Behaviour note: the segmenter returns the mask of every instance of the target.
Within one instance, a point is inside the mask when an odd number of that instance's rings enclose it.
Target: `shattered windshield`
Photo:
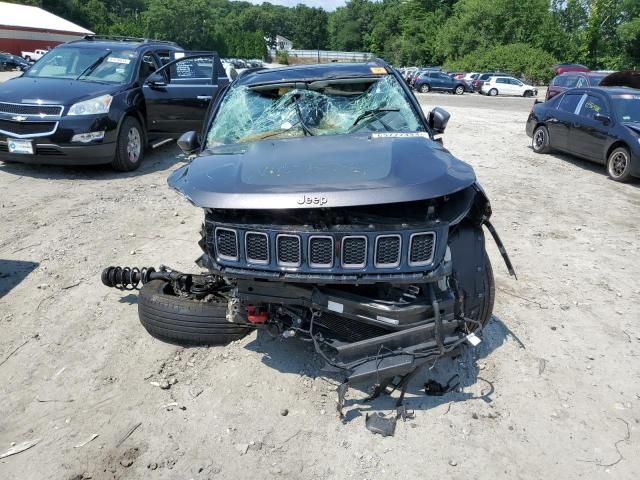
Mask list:
[[[359,132],[417,132],[425,130],[403,90],[394,77],[389,75],[384,77],[337,79],[304,83],[235,87],[228,92],[208,133],[206,147],[212,148],[217,146],[252,142],[269,138],[274,139],[318,135],[338,135]]]

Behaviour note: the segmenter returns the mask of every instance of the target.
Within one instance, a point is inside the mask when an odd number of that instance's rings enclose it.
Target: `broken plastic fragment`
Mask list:
[[[385,437],[394,435],[397,422],[397,417],[395,416],[385,417],[380,411],[372,414],[366,414],[365,425],[368,430],[374,433],[379,434]]]

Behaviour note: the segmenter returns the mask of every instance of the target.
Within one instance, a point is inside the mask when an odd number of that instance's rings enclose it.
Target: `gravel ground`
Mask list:
[[[467,479],[538,479],[542,478],[637,479],[640,475],[640,314],[640,241],[637,224],[640,184],[621,185],[608,180],[601,167],[562,155],[534,155],[523,128],[532,100],[431,94],[419,96],[426,109],[442,104],[453,114],[444,142],[454,154],[472,164],[493,203],[495,223],[515,265],[519,280],[510,279],[493,243],[489,252],[496,272],[497,294],[494,316],[484,334],[484,341],[457,361],[437,363],[432,373],[443,378],[455,370],[463,373],[463,391],[430,398],[419,391],[424,377],[412,385],[407,399],[416,419],[399,423],[394,437],[381,438],[364,429],[364,413],[374,411],[390,412],[393,401],[386,397],[366,405],[353,403],[364,394],[351,389],[345,425],[335,415],[335,379],[320,373],[321,363],[306,344],[252,335],[227,347],[186,349],[157,341],[146,334],[137,320],[136,295],[103,288],[98,277],[103,266],[168,264],[184,270],[194,269],[201,213],[166,187],[165,177],[184,160],[173,145],[151,153],[138,173],[120,174],[105,168],[68,168],[0,164],[0,455],[15,442],[39,441],[32,449],[0,460],[0,479],[242,479],[246,478],[339,479],[438,478]]]

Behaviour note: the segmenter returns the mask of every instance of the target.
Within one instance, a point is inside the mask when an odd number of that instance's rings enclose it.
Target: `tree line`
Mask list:
[[[126,35],[174,40],[187,48],[204,50],[215,49],[223,56],[250,58],[264,57],[268,53],[263,39],[281,35],[293,41],[295,49],[326,49],[370,52],[397,66],[412,65],[442,65],[449,69],[474,70],[501,69],[524,75],[535,81],[547,81],[551,74],[549,66],[556,62],[579,62],[595,69],[615,70],[640,67],[640,0],[348,0],[346,5],[331,12],[301,5],[292,8],[265,3],[258,5],[240,1],[216,0],[26,0],[20,2],[39,6],[101,34]]]

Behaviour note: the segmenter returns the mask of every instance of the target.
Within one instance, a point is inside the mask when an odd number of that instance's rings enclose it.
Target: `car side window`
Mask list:
[[[155,59],[150,52],[143,55],[140,67],[139,76],[138,78],[142,81],[146,79],[154,72],[159,68]]]
[[[156,54],[160,60],[160,61],[162,65],[163,66],[170,62],[171,60],[170,52],[167,50],[162,50],[160,51],[156,51]]]
[[[574,113],[583,95],[581,94],[565,94],[562,98],[558,105],[558,109],[570,113]]]
[[[515,79],[510,79],[510,83],[513,85],[521,86],[522,84],[519,80]]]
[[[594,118],[598,114],[604,115],[608,115],[608,109],[605,102],[602,98],[589,94],[581,109],[579,113],[581,117],[582,116],[590,118]]]
[[[509,83],[508,80],[509,79],[501,78],[497,78],[496,83],[506,84]]]

